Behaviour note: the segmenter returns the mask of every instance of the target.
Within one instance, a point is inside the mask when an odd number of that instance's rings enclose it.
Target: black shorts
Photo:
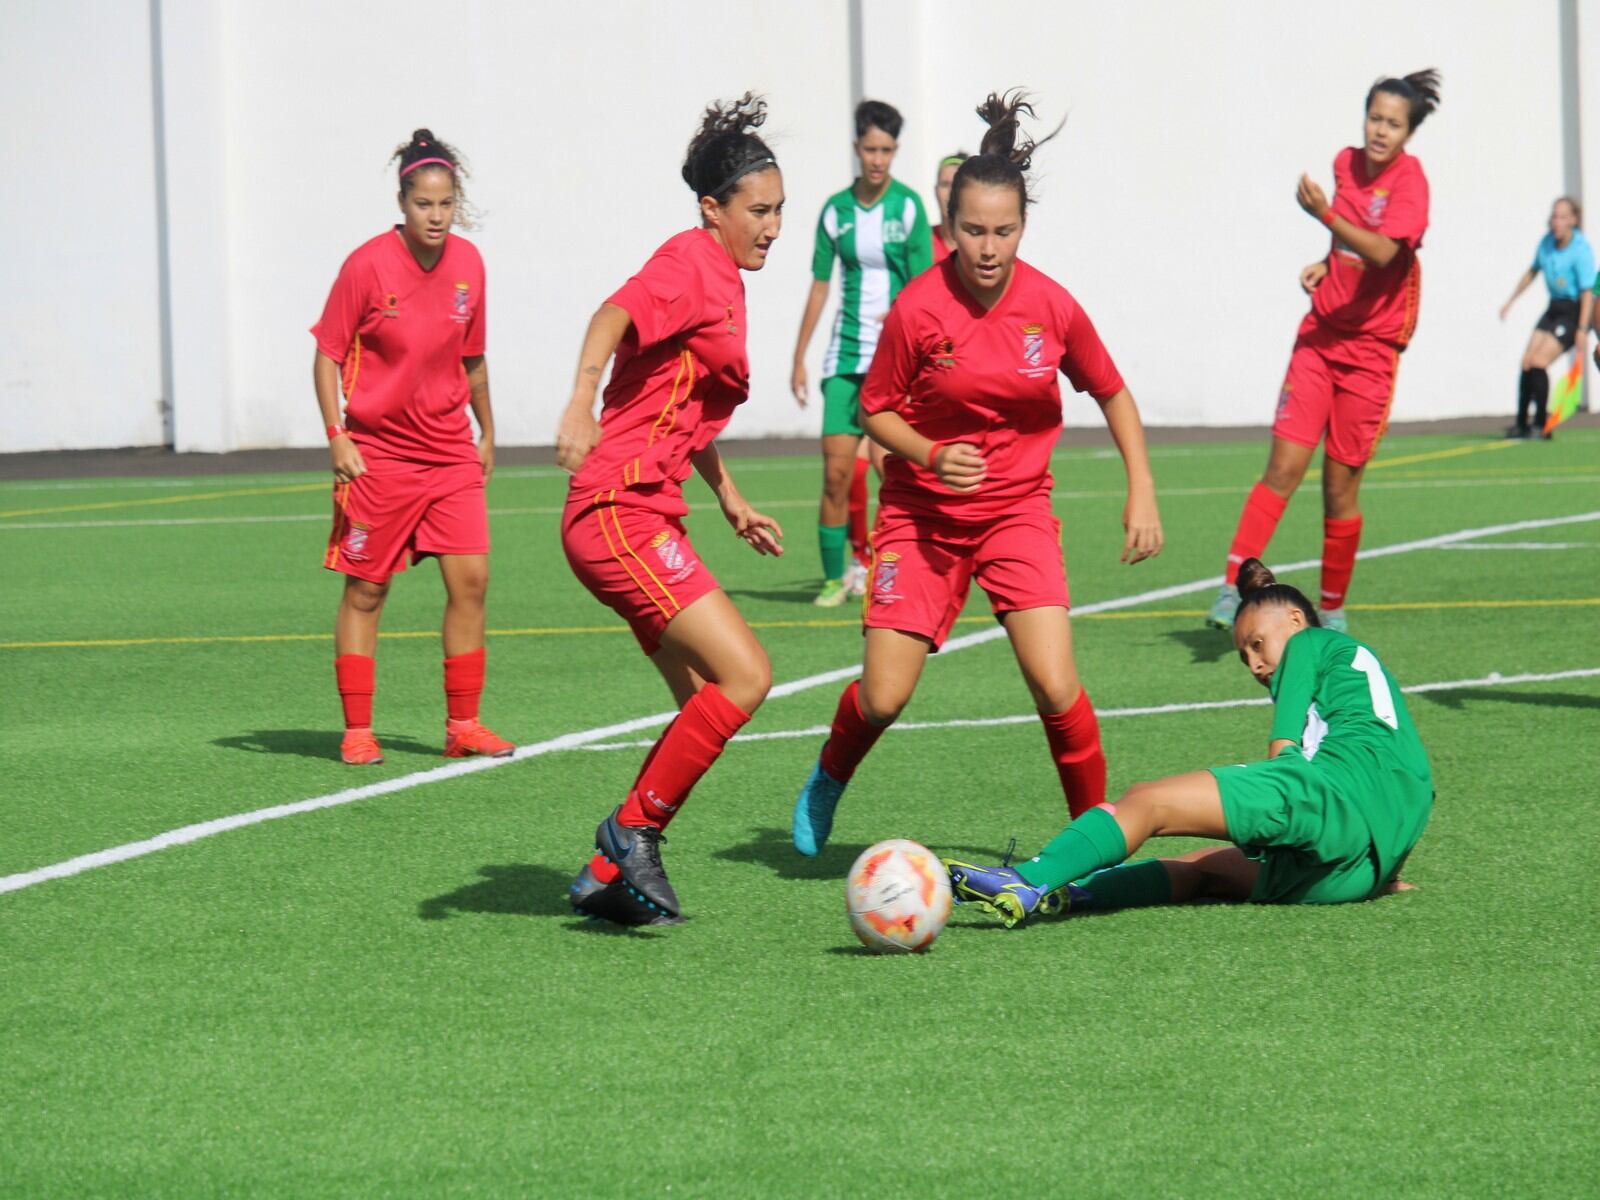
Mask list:
[[[1551,301],[1547,309],[1536,324],[1536,330],[1548,332],[1558,340],[1563,351],[1570,350],[1574,345],[1580,310],[1580,301],[1573,299],[1556,299]]]

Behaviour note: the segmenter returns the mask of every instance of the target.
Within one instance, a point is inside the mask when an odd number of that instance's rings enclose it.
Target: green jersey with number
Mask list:
[[[1358,806],[1369,826],[1380,861],[1380,878],[1386,878],[1416,841],[1431,812],[1434,791],[1430,765],[1397,683],[1370,648],[1347,635],[1322,628],[1308,628],[1290,637],[1270,685],[1274,711],[1271,740],[1287,739],[1298,745],[1304,758],[1327,775],[1340,793]]]
[[[883,196],[872,206],[864,208],[857,203],[852,185],[827,199],[819,219],[813,259],[813,278],[822,283],[830,280],[836,258],[841,264],[842,295],[823,365],[823,377],[865,374],[870,366],[884,318],[901,288],[932,264],[931,230],[921,202],[915,192],[892,177]]]

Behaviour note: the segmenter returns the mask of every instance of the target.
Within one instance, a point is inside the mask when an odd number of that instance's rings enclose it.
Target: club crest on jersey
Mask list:
[[[698,565],[698,561],[689,559],[684,552],[680,542],[670,530],[662,529],[651,539],[650,546],[656,553],[664,568],[669,574],[666,582],[675,584],[681,582],[692,574]]]
[[[469,320],[471,315],[469,306],[470,292],[470,284],[465,281],[455,282],[454,305],[451,315],[454,321],[464,324]]]
[[[951,369],[956,365],[955,354],[955,346],[953,340],[947,337],[941,339],[934,344],[931,354],[931,361],[936,368],[945,369]]]
[[[1375,189],[1368,206],[1366,217],[1367,223],[1374,225],[1380,224],[1385,213],[1389,199],[1389,192],[1385,189]]]
[[[350,561],[357,562],[364,561],[367,557],[365,552],[370,533],[370,526],[353,522],[344,539],[342,550],[345,558]]]
[[[904,243],[907,239],[906,228],[901,220],[894,218],[886,218],[882,224],[882,237],[885,244],[894,243]]]
[[[891,551],[879,555],[874,569],[872,588],[874,603],[891,604],[901,598],[894,590],[898,575],[899,554]]]
[[[382,310],[382,316],[386,318],[396,318],[400,315],[398,306],[399,300],[397,293],[389,292],[384,298],[384,306]]]
[[[733,335],[739,333],[739,328],[734,319],[734,305],[726,305],[726,319],[725,328],[727,333]]]
[[[1041,364],[1043,353],[1043,325],[1035,323],[1030,323],[1022,327],[1022,345],[1023,355],[1028,364],[1036,367]]]

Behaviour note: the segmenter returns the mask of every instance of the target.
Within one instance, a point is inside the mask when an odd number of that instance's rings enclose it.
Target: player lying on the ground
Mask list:
[[[1286,903],[1338,903],[1369,899],[1400,888],[1399,870],[1427,824],[1434,796],[1430,765],[1395,681],[1370,648],[1342,633],[1319,627],[1316,610],[1307,598],[1252,557],[1241,566],[1234,637],[1242,662],[1272,694],[1274,710],[1268,761],[1198,771],[1134,785],[1115,803],[1106,803],[1081,815],[1031,860],[1013,869],[946,860],[957,900],[976,901],[999,914],[1009,928],[1033,914],[1188,902],[1202,899]],[[1234,844],[1175,857],[1118,866],[1150,837],[1214,837]]]

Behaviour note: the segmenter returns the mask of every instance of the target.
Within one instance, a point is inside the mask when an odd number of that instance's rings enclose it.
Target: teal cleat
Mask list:
[[[1348,621],[1343,607],[1331,610],[1318,610],[1318,615],[1322,627],[1340,633],[1348,634]]]
[[[793,844],[800,854],[811,857],[818,855],[826,843],[831,831],[835,810],[846,785],[830,776],[823,768],[819,759],[801,790],[795,804],[792,827]]]
[[[1220,587],[1206,620],[1207,625],[1218,629],[1227,630],[1232,628],[1235,615],[1240,603],[1240,594],[1234,585],[1225,584]]]
[[[1086,893],[1071,886],[1050,890],[1031,886],[1015,869],[1005,865],[986,867],[951,859],[943,859],[944,864],[949,874],[953,893],[958,902],[972,902],[999,916],[1007,928],[1011,928],[1031,916],[1052,915],[1070,910],[1074,892],[1086,899]]]

